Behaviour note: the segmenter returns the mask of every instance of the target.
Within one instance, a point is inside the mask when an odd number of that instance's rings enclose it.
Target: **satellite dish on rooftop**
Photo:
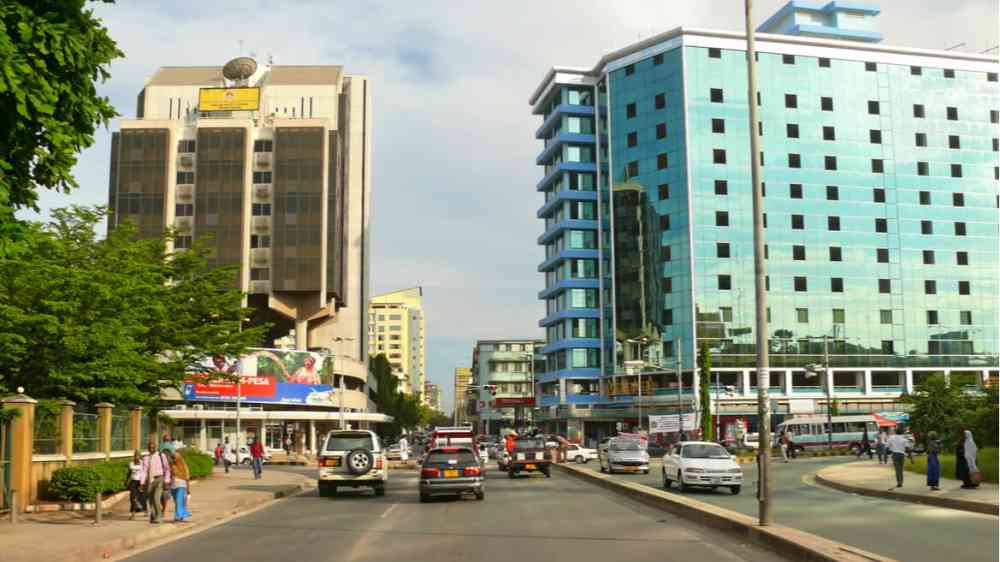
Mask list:
[[[236,81],[245,81],[255,73],[257,69],[257,63],[252,57],[238,57],[231,60],[225,64],[222,71],[225,78]]]

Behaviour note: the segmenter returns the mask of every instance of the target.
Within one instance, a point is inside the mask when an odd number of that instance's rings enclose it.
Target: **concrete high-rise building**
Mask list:
[[[544,342],[531,339],[505,339],[501,340],[478,340],[473,350],[471,374],[471,384],[476,386],[495,385],[494,391],[479,388],[470,393],[469,406],[481,432],[496,434],[501,428],[526,426],[530,424],[535,403],[535,369],[542,367],[542,358],[538,351]]]
[[[425,404],[429,407],[440,412],[442,410],[442,392],[440,386],[431,382],[425,382],[423,395]]]
[[[454,369],[454,391],[453,420],[456,425],[463,425],[468,421],[467,409],[468,398],[467,394],[468,388],[471,383],[472,373],[470,368],[459,367]]]
[[[422,306],[422,289],[417,287],[372,296],[369,302],[368,348],[371,355],[384,353],[390,362],[393,372],[400,380],[400,390],[408,394],[422,394],[426,383],[425,368],[425,345],[424,316]]]
[[[196,241],[206,241],[212,246],[211,265],[239,266],[238,284],[260,317],[277,325],[271,339],[294,332],[296,349],[338,350],[338,367],[361,377],[367,377],[368,240],[371,179],[372,92],[368,77],[345,73],[342,66],[302,66],[259,64],[253,58],[239,57],[222,66],[160,67],[145,83],[137,98],[136,117],[120,120],[120,131],[113,133],[109,193],[110,229],[127,220],[138,224],[139,236],[157,236],[170,226],[179,232],[168,251],[182,251]]]
[[[998,151],[1000,100],[996,56],[881,45],[875,22],[877,7],[831,2],[822,6],[795,0],[763,24],[757,37],[761,147],[768,287],[771,395],[777,400],[776,421],[791,411],[825,412],[824,386],[830,388],[842,413],[900,410],[899,397],[933,373],[947,373],[953,383],[979,385],[998,374]],[[754,275],[745,33],[679,27],[609,53],[590,68],[555,67],[547,73],[528,101],[541,122],[535,134],[545,145],[535,161],[545,169],[535,189],[545,195],[542,207],[545,288],[538,296],[546,301],[546,371],[538,374],[538,417],[553,429],[591,442],[615,430],[616,423],[638,424],[639,402],[645,416],[696,408],[696,352],[703,343],[711,349],[723,428],[738,419],[756,426]],[[804,366],[823,362],[823,336],[829,338],[830,370],[812,377]],[[673,370],[682,361],[683,393]],[[645,361],[644,376],[632,369]]]

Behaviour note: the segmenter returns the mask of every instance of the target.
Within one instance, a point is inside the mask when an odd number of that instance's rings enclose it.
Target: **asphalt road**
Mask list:
[[[539,476],[509,479],[491,466],[488,475],[485,501],[441,499],[425,504],[419,503],[415,471],[393,471],[384,498],[373,497],[370,492],[342,493],[336,498],[319,498],[315,492],[284,500],[268,508],[130,558],[130,562],[190,562],[223,560],[303,562],[307,561],[434,562],[498,561],[590,562],[688,560],[741,560],[766,561],[782,559],[773,553],[643,505],[567,475],[554,473],[550,479]]]
[[[780,462],[773,465],[772,475],[774,490],[773,514],[776,522],[879,554],[908,562],[977,561],[997,561],[999,523],[998,517],[844,493],[815,484],[810,476],[825,466],[847,462],[849,458],[840,457],[832,459],[798,459],[786,464]],[[687,494],[702,501],[754,516],[758,513],[758,502],[755,496],[757,473],[756,465],[744,465],[744,484],[742,492],[734,497],[728,489],[697,489]],[[655,460],[649,475],[625,474],[614,476],[624,480],[635,481],[662,489],[659,460]],[[907,472],[905,485],[922,485],[922,478]],[[597,461],[591,461],[581,466],[596,471],[600,469]],[[675,493],[680,493],[675,482],[671,489]]]

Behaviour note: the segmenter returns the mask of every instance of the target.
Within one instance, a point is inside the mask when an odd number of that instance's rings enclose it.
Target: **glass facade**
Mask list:
[[[246,130],[241,128],[198,128],[197,155],[198,168],[195,180],[195,199],[194,212],[196,237],[211,240],[212,253],[209,259],[209,266],[240,266],[242,253],[243,206],[245,193]]]
[[[138,228],[138,236],[142,238],[161,236],[164,228],[164,217],[163,198],[167,183],[169,136],[167,129],[125,129],[115,135],[112,145],[112,186],[116,188],[110,194],[112,217],[109,223],[119,224],[125,221],[132,221]]]

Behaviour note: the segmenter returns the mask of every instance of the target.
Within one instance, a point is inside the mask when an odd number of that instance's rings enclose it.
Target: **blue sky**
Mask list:
[[[545,282],[536,269],[544,254],[535,241],[543,226],[534,213],[543,200],[533,187],[542,174],[533,161],[541,145],[532,136],[540,118],[531,114],[526,100],[551,65],[592,66],[602,54],[677,25],[742,30],[742,0],[631,0],[627,2],[588,1],[422,2],[213,2],[208,9],[203,2],[142,0],[111,5],[92,4],[127,57],[111,65],[112,79],[98,88],[126,118],[135,116],[135,100],[144,80],[160,66],[221,64],[241,53],[272,54],[276,64],[340,64],[349,73],[369,75],[373,81],[375,123],[373,136],[372,285],[375,293],[418,285],[424,287],[429,378],[442,386],[447,409],[451,410],[453,368],[470,364],[473,341],[480,338],[542,337],[537,321],[545,310],[536,295]],[[879,22],[887,44],[941,49],[965,42],[961,50],[975,53],[996,45],[997,3],[993,0],[885,0]],[[75,171],[82,187],[69,196],[46,191],[41,196],[42,211],[71,204],[106,204],[110,132],[100,131],[94,146],[84,152]],[[759,23],[785,2],[774,0],[755,1],[755,18]]]

